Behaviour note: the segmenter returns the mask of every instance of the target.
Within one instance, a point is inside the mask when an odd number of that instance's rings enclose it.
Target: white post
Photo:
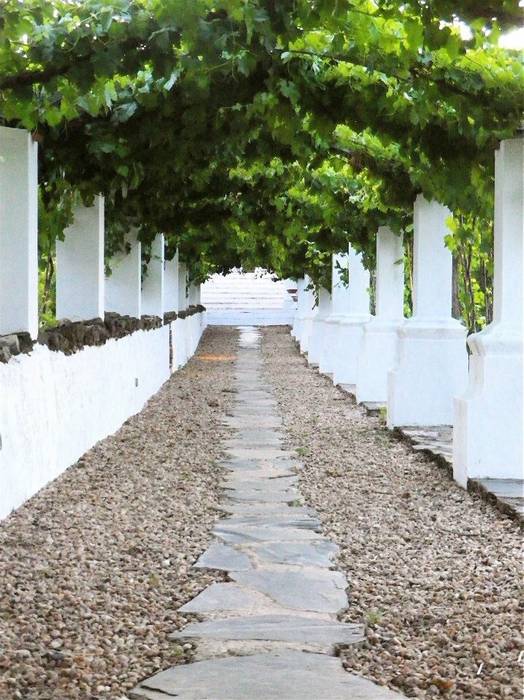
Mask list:
[[[0,335],[18,332],[28,332],[33,339],[38,336],[38,227],[37,220],[38,198],[38,176],[37,147],[28,131],[14,128],[0,127]]]
[[[343,317],[344,311],[345,297],[344,272],[348,270],[348,253],[340,253],[332,256],[331,310],[325,321],[324,328],[324,340],[319,361],[319,371],[328,375],[332,375],[334,363],[334,356],[333,349],[334,345],[337,341],[339,327],[339,322]]]
[[[136,232],[130,232],[126,237],[126,244],[129,248],[129,252],[118,253],[111,261],[111,275],[105,280],[105,304],[106,310],[137,318],[141,318],[141,244],[137,238]]]
[[[398,339],[397,332],[403,321],[404,289],[404,256],[402,237],[394,234],[388,226],[382,226],[378,229],[376,241],[376,283],[375,316],[364,327],[362,343],[358,359],[356,398],[358,402],[385,404],[387,400],[387,383],[388,373],[394,365]]]
[[[163,320],[164,308],[164,234],[157,234],[154,239],[151,248],[151,255],[144,278],[142,285],[142,315],[155,316],[162,318]]]
[[[348,262],[349,266],[349,288],[341,288],[341,303],[343,303],[343,312],[339,319],[339,328],[333,350],[333,383],[346,386],[350,391],[355,392],[358,359],[363,335],[363,327],[370,320],[369,289],[370,282],[369,273],[365,268],[362,261],[362,255],[349,246]]]
[[[178,311],[179,306],[178,301],[179,284],[178,279],[179,272],[178,267],[178,250],[171,260],[165,260],[164,269],[164,301],[165,311],[168,312]]]
[[[500,150],[495,153],[494,291],[494,320],[481,332],[470,336],[467,341],[471,350],[469,384],[464,396],[455,400],[455,416],[453,442],[453,466],[455,479],[465,487],[469,478],[522,479],[524,475],[523,412],[523,290],[524,164],[524,137],[501,141]]]
[[[291,336],[298,341],[300,340],[301,328],[303,322],[304,302],[304,278],[299,278],[297,281],[297,305],[295,311],[291,332]]]
[[[178,310],[183,311],[187,309],[188,305],[188,301],[187,278],[187,267],[185,263],[179,261],[178,290],[178,297],[179,295],[178,304],[179,302]]]
[[[84,320],[104,317],[104,198],[96,195],[93,207],[80,206],[75,209],[73,222],[64,232],[64,241],[56,240],[56,319]]]
[[[467,379],[467,354],[465,342],[466,330],[462,324],[451,316],[452,290],[452,256],[444,241],[448,231],[446,220],[452,215],[448,208],[435,201],[428,202],[422,195],[418,195],[414,207],[414,286],[413,290],[414,314],[398,329],[398,350],[394,368],[388,373],[388,426],[428,426],[451,425],[453,418],[453,395],[464,390]]]
[[[317,307],[315,305],[315,296],[313,291],[311,278],[307,275],[304,276],[304,311],[302,327],[300,339],[300,351],[307,354],[313,325],[313,321],[317,312]]]
[[[326,322],[331,312],[331,292],[321,287],[318,296],[318,303],[317,312],[313,320],[311,334],[309,339],[308,356],[308,363],[313,366],[318,366],[323,352],[324,342],[326,330]]]

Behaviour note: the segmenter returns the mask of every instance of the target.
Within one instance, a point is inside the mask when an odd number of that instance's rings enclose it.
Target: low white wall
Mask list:
[[[0,518],[4,517],[71,465],[98,441],[114,432],[132,415],[138,412],[169,377],[169,324],[158,329],[136,332],[119,340],[111,339],[101,347],[88,347],[68,357],[38,344],[31,354],[14,357],[8,364],[0,364]]]

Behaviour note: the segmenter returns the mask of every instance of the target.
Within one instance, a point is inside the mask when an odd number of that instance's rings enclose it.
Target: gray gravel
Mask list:
[[[345,572],[350,582],[350,607],[341,617],[347,622],[368,622],[367,642],[361,648],[351,648],[341,654],[346,668],[417,698],[522,698],[522,622],[519,583],[521,567],[519,527],[489,505],[458,488],[440,468],[388,434],[378,419],[370,418],[327,379],[305,365],[286,328],[265,329],[263,346],[267,379],[273,384],[292,446],[297,447],[305,465],[300,477],[300,491],[320,514],[326,535],[341,547],[337,568]]]
[[[168,635],[188,621],[177,608],[222,576],[218,573],[190,567],[207,546],[217,513],[219,473],[214,461],[221,455],[220,442],[229,432],[221,423],[232,402],[232,357],[235,353],[238,333],[231,329],[207,330],[199,349],[199,356],[174,375],[139,415],[130,419],[117,434],[99,443],[82,459],[0,524],[0,700],[28,700],[119,699],[142,678],[191,657],[191,646],[168,640]]]

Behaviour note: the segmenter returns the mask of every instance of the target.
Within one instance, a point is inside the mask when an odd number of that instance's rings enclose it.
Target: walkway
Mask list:
[[[314,511],[305,505],[297,488],[299,466],[294,452],[282,448],[281,420],[275,400],[263,379],[259,331],[244,327],[241,334],[235,372],[236,402],[227,422],[236,435],[226,441],[227,457],[222,463],[226,471],[223,507],[226,517],[214,525],[215,540],[197,562],[195,566],[226,571],[231,581],[213,584],[179,610],[183,613],[198,614],[203,621],[190,624],[171,638],[185,642],[197,640],[197,657],[193,663],[164,671],[142,682],[131,694],[132,699],[163,700],[170,696],[186,700],[303,700],[308,697],[314,700],[386,700],[401,696],[357,676],[347,673],[334,655],[337,647],[363,642],[364,626],[339,622],[336,616],[348,607],[347,580],[343,574],[333,569],[333,560],[339,548],[318,532],[320,524]]]

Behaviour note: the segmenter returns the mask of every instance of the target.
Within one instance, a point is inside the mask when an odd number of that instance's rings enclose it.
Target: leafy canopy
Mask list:
[[[518,1],[462,2],[458,18],[456,3],[439,0],[6,0],[0,11],[0,120],[4,125],[29,128],[40,143],[40,174],[46,239],[60,236],[78,196],[88,203],[97,192],[106,195],[109,255],[121,245],[126,232],[133,225],[146,245],[159,230],[166,235],[172,253],[178,247],[196,279],[236,265],[269,267],[282,276],[302,276],[305,270],[320,284],[329,283],[329,255],[351,242],[371,256],[374,234],[381,223],[409,233],[413,199],[419,191],[448,205],[456,215],[452,235],[464,239],[483,228],[490,231],[493,201],[493,153],[499,139],[512,136],[518,128],[523,105],[523,68],[518,53],[498,48],[499,34],[520,22]]]

